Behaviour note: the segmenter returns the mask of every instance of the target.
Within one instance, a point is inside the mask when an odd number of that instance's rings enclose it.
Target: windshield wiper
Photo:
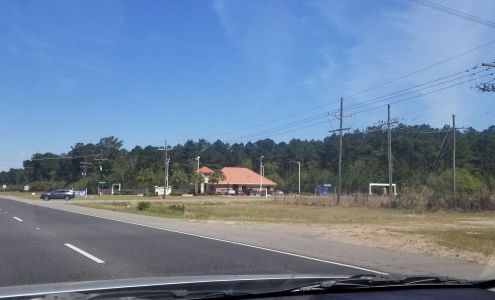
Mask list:
[[[86,293],[82,292],[72,293],[60,293],[48,295],[40,299],[50,300],[59,299],[74,299],[85,300],[108,299],[123,299],[121,298],[130,299],[206,299],[210,298],[214,299],[219,298],[230,298],[254,295],[256,295],[251,293],[237,292],[233,290],[203,291],[171,290],[163,289],[133,289],[129,290],[93,292]]]
[[[461,281],[447,278],[431,276],[420,276],[400,277],[369,274],[360,274],[344,279],[323,281],[310,285],[302,286],[291,290],[291,292],[325,291],[343,289],[366,289],[375,288],[398,287],[439,286],[446,286],[450,287],[457,286],[473,286],[475,285],[466,281]]]
[[[41,299],[47,300],[64,299],[95,300],[96,299],[122,299],[120,298],[131,299],[135,298],[138,299],[184,299],[188,294],[188,292],[184,290],[153,290],[142,289],[138,290],[132,290],[110,291],[97,292],[93,291],[89,292],[78,292],[64,293],[50,294],[38,299]]]

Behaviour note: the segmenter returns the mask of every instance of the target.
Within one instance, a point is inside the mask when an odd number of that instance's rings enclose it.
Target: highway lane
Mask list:
[[[0,286],[76,281],[164,276],[197,275],[268,274],[319,274],[350,275],[366,272],[359,269],[337,265],[230,243],[125,223],[51,209],[0,198],[0,271]]]

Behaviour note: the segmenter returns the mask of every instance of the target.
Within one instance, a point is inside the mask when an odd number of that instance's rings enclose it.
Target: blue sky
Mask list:
[[[339,123],[333,116],[311,117],[336,109],[339,97],[345,96],[345,106],[371,99],[465,70],[483,62],[495,61],[495,43],[414,75],[354,97],[348,97],[366,89],[471,49],[495,39],[494,29],[446,14],[406,1],[157,1],[47,1],[27,1],[0,1],[0,171],[19,166],[35,152],[65,152],[77,142],[97,142],[100,137],[113,135],[123,139],[128,150],[136,145],[159,145],[166,138],[173,144],[204,137],[213,141],[217,139],[238,142],[268,137],[278,140],[323,138]],[[392,115],[407,124],[429,123],[437,127],[449,122],[453,112],[457,115],[458,125],[483,129],[493,124],[495,113],[495,93],[481,93],[471,88],[477,78],[472,74],[472,81],[446,90],[392,105]],[[436,1],[447,6],[492,21],[495,15],[491,1]],[[386,118],[384,105],[392,100],[375,104],[376,110],[351,115],[344,120],[347,127],[362,129]],[[271,131],[292,122],[300,122],[285,130]]]

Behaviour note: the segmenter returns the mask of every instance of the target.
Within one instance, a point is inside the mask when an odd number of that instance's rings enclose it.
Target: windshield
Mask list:
[[[438,276],[469,280],[495,279],[495,12],[492,1],[413,0],[409,1],[273,1],[265,0],[243,1],[85,1],[3,1],[0,7],[0,287],[54,283],[191,276],[205,280],[212,276],[318,276],[342,278],[359,274]]]

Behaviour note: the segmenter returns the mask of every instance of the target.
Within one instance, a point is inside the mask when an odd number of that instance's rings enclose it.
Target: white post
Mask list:
[[[166,161],[166,167],[165,184],[165,196],[166,194],[166,193],[168,189],[169,184],[169,180],[168,176],[170,159],[167,158]]]
[[[197,163],[197,173],[199,176],[199,170],[200,160],[200,156],[198,156],[196,157]],[[196,193],[199,193],[200,185],[201,184],[195,184],[196,188]]]

